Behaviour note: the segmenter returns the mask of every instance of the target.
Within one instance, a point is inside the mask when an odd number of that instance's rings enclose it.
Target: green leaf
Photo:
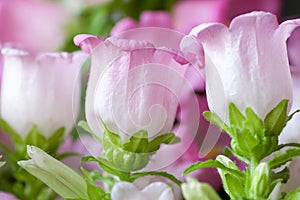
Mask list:
[[[212,112],[208,111],[204,111],[206,112],[203,112],[203,116],[210,122],[213,124],[217,125],[221,130],[229,134],[230,134],[230,130],[228,126],[227,126],[225,122],[223,122],[221,118],[216,114]]]
[[[273,109],[269,112],[264,120],[265,127],[266,131],[266,134],[271,135],[279,135],[284,127],[285,127],[288,117],[287,116],[288,100],[286,99],[284,99]]]
[[[123,144],[123,149],[126,151],[137,153],[144,153],[148,152],[148,134],[146,130],[141,130],[137,132],[130,138],[130,139],[127,143]]]
[[[158,136],[155,138],[149,143],[148,152],[152,152],[157,151],[160,147],[161,144],[174,144],[180,142],[180,138],[176,137],[174,133],[168,133]]]
[[[229,116],[230,126],[232,126],[236,128],[242,128],[243,124],[244,124],[245,118],[244,116],[235,105],[235,104],[231,102],[230,104],[229,102]]]
[[[122,180],[128,180],[130,176],[130,173],[128,172],[124,172],[120,170],[116,167],[111,165],[109,162],[102,158],[96,158],[92,156],[87,156],[82,158],[82,162],[87,162],[96,161],[102,169],[106,172],[119,177]]]
[[[295,111],[291,114],[288,116],[287,121],[290,121],[293,117],[294,115],[300,112],[300,110],[297,110]]]
[[[143,172],[135,173],[131,175],[130,176],[130,180],[133,181],[138,178],[140,177],[149,176],[147,175],[161,176],[166,178],[172,181],[178,185],[179,186],[183,183],[179,180],[173,175],[166,172],[152,171],[148,172]]]
[[[271,159],[267,161],[271,169],[274,169],[279,167],[285,164],[290,161],[295,157],[300,156],[300,148],[290,148],[292,149],[287,149],[285,152],[278,155],[276,155]]]
[[[81,168],[81,170],[83,173],[85,177],[84,178],[86,182],[87,186],[87,193],[89,197],[89,200],[100,200],[98,199],[105,200],[109,200],[109,194],[106,194],[102,188],[96,186],[92,177],[90,173],[83,168]]]
[[[233,169],[226,166],[220,162],[216,160],[208,160],[204,162],[197,162],[188,167],[183,173],[183,175],[186,175],[190,173],[199,169],[210,167],[217,168],[221,169],[228,172],[229,173],[234,174],[236,176],[242,177],[243,175],[243,173],[238,170]]]
[[[299,200],[300,198],[300,187],[295,190],[291,192],[286,196],[285,200]]]

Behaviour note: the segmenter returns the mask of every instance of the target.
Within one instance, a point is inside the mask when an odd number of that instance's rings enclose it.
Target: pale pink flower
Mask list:
[[[262,12],[254,12],[237,17],[233,20],[229,28],[222,24],[217,23],[203,24],[196,27],[192,30],[189,37],[196,37],[199,43],[203,45],[205,55],[206,77],[206,89],[208,100],[208,104],[211,110],[219,115],[224,120],[226,120],[228,106],[231,101],[242,111],[247,107],[251,107],[260,118],[264,118],[281,100],[286,99],[292,100],[292,85],[286,47],[286,40],[294,29],[300,25],[300,20],[285,21],[279,26],[275,15],[270,13]]]
[[[78,52],[73,54],[63,53],[45,53],[34,56],[26,52],[14,49],[2,49],[4,65],[3,75],[1,89],[1,117],[5,120],[20,134],[25,137],[34,125],[37,125],[38,129],[47,137],[51,136],[58,128],[64,127],[68,133],[74,125],[74,121],[78,115],[80,104],[80,78],[79,76],[80,68],[87,56],[85,53]]]
[[[92,64],[86,99],[86,113],[87,121],[94,133],[102,135],[103,131],[103,126],[102,121],[106,123],[107,127],[111,130],[119,134],[125,140],[134,133],[142,129],[147,130],[150,138],[160,134],[164,134],[171,130],[176,113],[178,103],[175,95],[180,95],[180,90],[184,81],[184,76],[187,66],[177,62],[177,55],[170,51],[162,49],[157,49],[151,44],[147,42],[122,39],[112,37],[107,39],[93,50],[91,56]]]

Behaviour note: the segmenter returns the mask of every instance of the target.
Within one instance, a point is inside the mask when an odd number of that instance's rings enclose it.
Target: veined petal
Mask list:
[[[228,103],[233,102],[242,112],[247,107],[251,107],[260,118],[264,118],[268,112],[278,104],[283,99],[292,99],[292,87],[286,48],[286,36],[277,32],[284,30],[290,32],[284,26],[279,27],[275,16],[270,13],[262,12],[253,12],[235,18],[227,29],[223,24],[213,24],[201,25],[195,28],[191,33],[197,37],[199,43],[203,45],[205,56],[206,74],[208,101],[210,109],[226,120]],[[297,21],[292,23],[298,24]]]
[[[87,57],[87,53],[77,52],[72,54],[62,53],[43,53],[36,56],[30,55],[29,53],[12,49],[2,49],[4,65],[1,92],[1,117],[5,119],[14,129],[24,137],[35,124],[38,128],[46,137],[50,137],[58,128],[65,127],[67,133],[74,125],[74,120],[77,116],[79,112],[80,102],[80,81],[79,74],[81,65]]]

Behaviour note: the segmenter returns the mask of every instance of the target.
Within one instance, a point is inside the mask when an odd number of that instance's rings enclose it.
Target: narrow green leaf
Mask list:
[[[279,135],[286,124],[288,118],[287,115],[288,100],[286,99],[284,99],[273,109],[269,112],[264,120],[265,127],[266,131],[267,134],[272,135]]]
[[[210,122],[213,124],[217,125],[221,130],[229,134],[230,134],[230,130],[228,126],[227,126],[225,122],[223,122],[221,118],[216,114],[212,112],[208,111],[204,111],[206,112],[203,112],[203,116]]]
[[[102,158],[96,158],[92,156],[85,156],[87,157],[83,157],[81,161],[84,162],[89,162],[93,161],[97,162],[102,169],[106,172],[119,177],[122,180],[128,180],[129,178],[130,173],[126,172],[124,172],[120,170],[116,167],[111,165],[109,162]]]
[[[135,173],[131,175],[130,176],[130,180],[133,181],[138,178],[150,175],[159,176],[165,177],[166,178],[172,181],[178,185],[179,186],[183,183],[179,180],[173,175],[166,172],[152,171],[149,172],[143,172]]]
[[[276,151],[283,149],[281,148],[290,147],[296,147],[300,148],[300,144],[298,143],[285,143],[287,144],[282,144],[278,145]]]
[[[300,110],[297,110],[295,111],[291,114],[288,116],[287,121],[290,121],[293,117],[294,115],[300,112]]]
[[[204,162],[197,162],[188,167],[183,173],[183,175],[186,175],[190,173],[199,169],[206,168],[210,167],[217,168],[221,169],[237,176],[243,176],[243,173],[237,170],[227,167],[223,164],[220,162],[216,160],[208,160]]]
[[[276,155],[271,159],[267,161],[271,169],[274,169],[279,167],[285,164],[290,161],[295,157],[300,156],[300,148],[293,148],[291,149],[287,149],[285,152],[278,155]]]

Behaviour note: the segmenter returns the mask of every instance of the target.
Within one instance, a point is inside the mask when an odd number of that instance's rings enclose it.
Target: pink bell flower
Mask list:
[[[78,115],[80,104],[80,79],[79,74],[81,66],[87,57],[85,53],[78,52],[73,54],[61,53],[44,53],[34,56],[26,52],[14,49],[7,48],[2,50],[4,66],[1,88],[1,117],[5,120],[20,134],[25,138],[28,133],[35,124],[41,132],[46,138],[51,136],[58,128],[64,127],[68,133],[74,125],[74,121]]]

